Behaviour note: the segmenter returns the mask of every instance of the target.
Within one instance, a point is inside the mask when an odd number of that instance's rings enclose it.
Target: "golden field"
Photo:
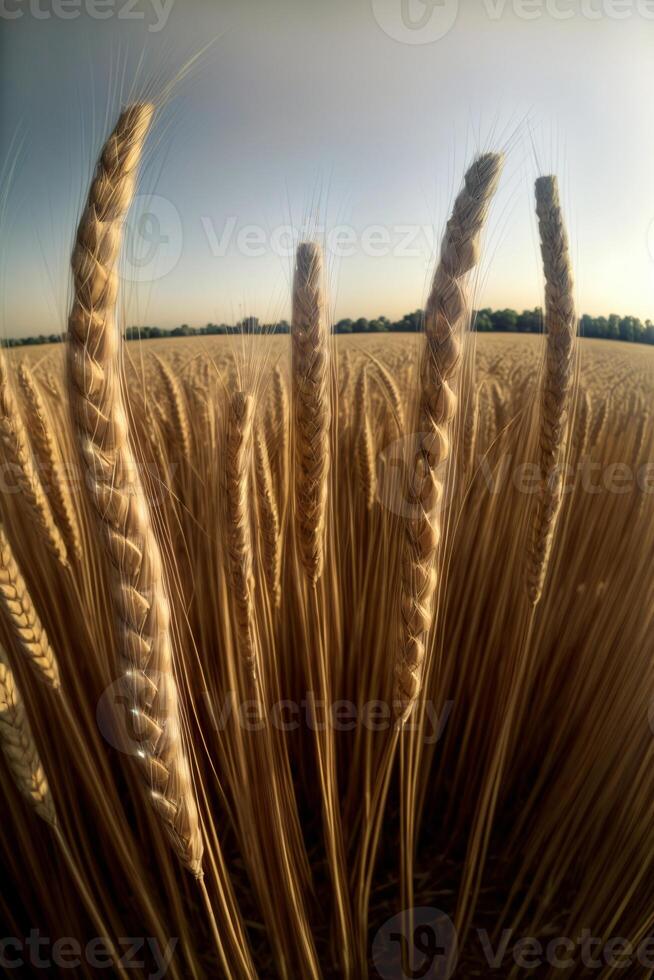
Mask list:
[[[574,976],[652,973],[653,848],[652,490],[649,350],[579,341],[568,240],[555,176],[539,176],[534,186],[545,283],[544,336],[477,337],[470,329],[471,290],[487,214],[502,172],[502,153],[481,152],[467,170],[447,221],[419,336],[330,337],[322,247],[300,241],[294,267],[290,337],[127,343],[116,325],[121,237],[155,105],[140,101],[126,106],[102,149],[70,257],[73,285],[65,346],[0,357],[0,784],[4,801],[0,872],[12,888],[0,900],[16,949],[27,950],[36,921],[65,941],[82,977],[108,966],[119,976],[345,978]],[[50,950],[59,974],[67,968],[57,941]]]
[[[53,935],[143,935],[180,938],[169,975],[214,975],[221,970],[216,934],[234,975],[376,974],[376,931],[404,906],[439,908],[456,922],[460,944],[456,977],[493,975],[483,954],[480,929],[497,939],[505,927],[516,937],[574,936],[587,925],[596,936],[625,935],[636,946],[650,928],[653,755],[649,714],[654,688],[651,660],[652,475],[648,475],[654,351],[613,342],[580,340],[567,451],[568,481],[541,600],[533,610],[525,592],[526,537],[533,497],[544,336],[467,336],[443,510],[442,573],[438,585],[438,616],[417,723],[395,730],[391,710],[376,727],[363,722],[369,703],[392,704],[401,570],[401,526],[412,515],[401,479],[415,446],[409,420],[422,338],[412,335],[334,337],[329,483],[323,572],[316,589],[307,588],[293,537],[289,337],[196,338],[128,343],[123,349],[132,437],[164,562],[170,605],[182,723],[205,841],[205,874],[216,932],[194,882],[176,859],[132,761],[145,734],[135,729],[127,743],[105,712],[116,705],[115,631],[107,560],[75,461],[61,346],[11,351],[8,376],[28,434],[38,431],[21,364],[39,393],[61,478],[68,481],[75,535],[57,519],[69,558],[62,567],[20,492],[2,495],[3,526],[56,659],[62,686],[53,694],[25,655],[26,629],[10,621],[16,600],[4,589],[2,632],[27,709],[67,850],[54,852],[48,826],[29,814],[4,769],[0,774],[7,805],[2,865],[16,880],[49,881],[67,900],[46,905]],[[270,722],[276,704],[304,705],[311,691],[352,707],[355,724],[315,727],[302,707],[290,732]],[[20,886],[20,903],[4,910],[17,929],[44,916],[43,891]],[[247,455],[230,434],[235,390],[252,396]],[[242,648],[244,627],[252,631],[259,673],[252,676]],[[509,946],[497,975],[525,975]],[[253,703],[262,705],[267,724],[250,724]],[[44,474],[43,445],[31,440],[39,474]],[[370,459],[362,458],[362,417],[370,437]],[[236,707],[225,723],[218,718],[232,693]],[[248,563],[246,594],[240,594],[242,560]],[[269,482],[260,479],[261,446]],[[390,783],[379,783],[391,757]]]

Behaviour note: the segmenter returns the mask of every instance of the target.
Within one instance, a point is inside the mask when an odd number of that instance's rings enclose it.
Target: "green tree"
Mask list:
[[[500,311],[494,311],[491,316],[494,331],[505,332],[512,332],[516,330],[518,317],[516,311],[509,309],[505,309]]]

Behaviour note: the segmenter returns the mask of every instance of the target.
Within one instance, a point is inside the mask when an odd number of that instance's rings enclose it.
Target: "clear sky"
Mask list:
[[[571,231],[580,312],[631,314],[654,319],[654,122],[650,104],[654,71],[654,0],[458,0],[249,0],[0,0],[0,164],[6,201],[0,234],[1,329],[7,336],[62,330],[66,315],[70,242],[96,151],[129,90],[160,92],[194,54],[215,39],[175,87],[152,135],[123,264],[126,321],[164,326],[232,321],[247,313],[264,319],[289,315],[290,245],[309,228],[327,244],[334,316],[397,316],[422,304],[435,249],[466,163],[478,148],[506,148],[507,165],[493,214],[476,302],[481,305],[527,307],[542,303],[542,288],[532,196],[533,179],[540,171],[559,174]]]

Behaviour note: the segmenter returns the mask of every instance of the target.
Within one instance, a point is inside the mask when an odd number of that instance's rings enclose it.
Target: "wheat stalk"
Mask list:
[[[188,416],[183,394],[177,377],[168,364],[164,359],[155,355],[156,360],[168,398],[171,410],[175,437],[179,439],[183,458],[188,462],[191,458],[191,437]]]
[[[187,760],[182,743],[177,688],[174,676],[169,620],[170,616],[160,554],[128,436],[128,429],[120,382],[120,353],[113,315],[118,282],[115,267],[119,249],[122,224],[132,198],[140,156],[153,111],[152,105],[136,104],[125,109],[101,153],[86,207],[79,225],[72,259],[75,293],[69,321],[67,355],[71,409],[88,490],[104,532],[105,545],[110,561],[115,604],[120,630],[119,670],[140,746],[136,757],[150,792],[149,797],[182,862],[196,876],[201,877],[203,846]]]
[[[600,402],[598,410],[593,420],[588,439],[588,445],[591,450],[598,445],[606,429],[609,414],[610,400],[610,394]]]
[[[5,650],[0,644],[0,745],[13,779],[18,789],[39,816],[53,827],[57,826],[55,807],[19,690]]]
[[[541,595],[562,494],[561,475],[558,470],[567,434],[572,368],[573,343],[576,329],[572,275],[567,236],[561,212],[556,177],[548,176],[536,180],[536,208],[538,216],[542,256],[546,286],[546,307],[547,351],[540,406],[539,455],[540,488],[533,508],[527,558],[527,591],[530,602],[536,605]]]
[[[38,676],[56,691],[60,688],[60,681],[58,665],[47,635],[38,615],[27,586],[14,557],[12,548],[3,528],[0,524],[0,600],[18,647]]]
[[[355,384],[354,395],[355,429],[355,454],[357,469],[367,509],[371,510],[375,501],[376,485],[375,463],[372,431],[367,411],[368,395],[367,371],[364,364],[360,371]]]
[[[50,503],[52,511],[64,533],[66,539],[77,559],[81,559],[81,543],[79,527],[69,489],[60,475],[60,455],[52,432],[47,409],[32,373],[24,362],[19,366],[18,377],[27,411],[30,439],[50,496]]]
[[[255,467],[258,497],[259,523],[263,545],[263,563],[266,582],[274,607],[279,607],[281,599],[280,569],[281,565],[280,536],[280,520],[274,492],[269,455],[264,441],[258,433],[255,440]]]
[[[372,375],[383,390],[388,399],[392,409],[394,421],[397,428],[400,432],[404,431],[405,423],[404,405],[398,384],[387,369],[380,361],[375,358],[374,361],[375,370]]]
[[[237,390],[230,399],[226,422],[225,445],[225,479],[224,490],[226,511],[225,530],[227,541],[227,557],[233,592],[240,653],[251,676],[256,675],[256,641],[254,629],[252,551],[250,520],[250,476],[252,452],[253,406],[252,396]]]
[[[284,473],[288,452],[289,418],[288,395],[280,367],[276,366],[273,375],[273,397],[276,443],[271,449],[279,456],[281,473]]]
[[[294,420],[294,469],[296,536],[302,562],[309,580],[315,584],[321,575],[324,561],[324,533],[327,498],[329,463],[329,435],[330,417],[328,332],[324,308],[322,252],[315,243],[301,243],[297,249],[293,287],[291,337],[292,347],[292,385]]]
[[[58,528],[54,521],[49,503],[36,470],[29,441],[9,379],[7,362],[4,354],[0,353],[0,436],[7,464],[12,467],[21,496],[34,519],[34,524],[49,550],[64,567],[68,563],[66,547]]]
[[[467,477],[473,472],[475,461],[475,456],[477,441],[477,433],[479,421],[479,390],[473,383],[473,385],[463,424],[463,443],[462,447],[463,457],[463,472]]]
[[[421,359],[418,445],[411,476],[412,480],[408,496],[416,515],[406,519],[401,572],[401,642],[395,666],[394,705],[398,718],[406,719],[410,713],[420,688],[427,635],[432,623],[436,573],[435,560],[440,534],[438,503],[442,488],[436,473],[437,467],[448,457],[450,424],[456,408],[456,398],[451,386],[456,377],[460,361],[460,342],[457,335],[461,332],[468,316],[463,279],[477,264],[481,233],[502,167],[502,156],[488,153],[477,158],[467,172],[447,225],[425,313],[425,342]]]

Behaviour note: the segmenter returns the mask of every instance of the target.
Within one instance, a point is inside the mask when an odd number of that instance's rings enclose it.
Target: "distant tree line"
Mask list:
[[[257,317],[249,316],[234,325],[209,323],[202,327],[196,328],[183,324],[172,329],[166,329],[155,326],[129,326],[126,331],[126,340],[215,335],[246,334],[287,334],[291,331],[288,321],[282,320],[271,323],[261,323]],[[581,336],[654,344],[654,323],[648,319],[643,322],[636,317],[611,314],[607,317],[592,317],[585,314],[580,317],[579,332]],[[516,333],[539,333],[543,331],[543,308],[536,308],[519,312],[512,309],[495,310],[484,308],[475,313],[475,324],[477,332]],[[393,322],[385,316],[374,318],[342,319],[333,325],[336,334],[400,332],[417,333],[423,328],[423,310],[416,310]],[[60,342],[63,338],[61,334],[42,335],[4,340],[1,346],[16,347]]]

